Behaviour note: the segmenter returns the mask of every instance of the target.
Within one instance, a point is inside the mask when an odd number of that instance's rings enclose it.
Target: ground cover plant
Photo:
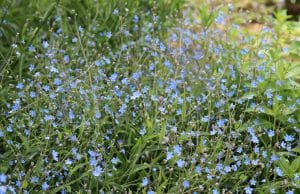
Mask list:
[[[245,23],[231,3],[215,7],[203,1],[200,7],[190,7],[186,1],[155,1],[85,1],[74,4],[70,1],[42,1],[29,7],[40,14],[42,19],[36,23],[14,22],[16,31],[23,31],[20,35],[8,36],[8,26],[14,21],[12,11],[23,7],[7,1],[7,9],[0,29],[3,34],[1,52],[0,175],[0,193],[205,193],[300,193],[300,108],[300,76],[298,28],[300,23],[289,22],[285,10],[264,17],[264,26],[260,33],[250,35],[244,28]],[[28,9],[29,18],[37,20]]]

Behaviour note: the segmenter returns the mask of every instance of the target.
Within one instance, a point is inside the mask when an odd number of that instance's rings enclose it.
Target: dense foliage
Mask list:
[[[296,193],[300,191],[300,108],[300,66],[298,61],[299,41],[288,42],[298,23],[286,22],[288,16],[282,11],[275,13],[276,19],[266,16],[265,25],[259,34],[249,34],[243,30],[243,23],[232,23],[238,15],[231,4],[213,8],[207,3],[197,11],[184,10],[181,18],[178,11],[182,7],[183,1],[89,1],[33,1],[27,8],[24,1],[8,2],[1,26],[2,37],[0,137],[0,193],[13,193],[18,192],[31,193],[41,191],[53,193],[91,192],[110,193],[221,193],[225,192],[260,193]],[[15,9],[23,9],[24,17],[13,19]],[[11,31],[14,36],[7,35],[9,26],[17,26]]]

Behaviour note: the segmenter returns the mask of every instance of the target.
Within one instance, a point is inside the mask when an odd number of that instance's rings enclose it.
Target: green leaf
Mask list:
[[[28,187],[28,183],[25,179],[22,183],[22,188],[25,189]]]
[[[298,157],[294,159],[291,164],[290,168],[294,173],[297,172],[297,171],[300,167],[300,157]]]
[[[293,173],[291,169],[290,170],[290,165],[289,161],[285,158],[283,157],[282,156],[278,162],[279,167],[280,167],[284,174],[290,177],[293,176]]]
[[[241,98],[244,100],[245,100],[248,99],[246,100],[254,99],[252,98],[257,96],[257,92],[247,92],[249,93],[245,93]]]
[[[242,174],[241,173],[240,177],[239,177],[242,182],[246,181],[248,177],[246,175]]]
[[[295,148],[291,150],[298,153],[300,153],[300,147],[297,147]]]

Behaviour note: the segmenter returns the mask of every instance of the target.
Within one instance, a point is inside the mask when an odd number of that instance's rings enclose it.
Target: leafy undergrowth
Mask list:
[[[8,95],[1,110],[0,125],[0,193],[11,192],[33,193],[39,191],[69,193],[79,192],[104,193],[217,193],[231,192],[252,193],[268,193],[299,192],[300,184],[300,152],[299,146],[300,114],[299,63],[291,60],[290,55],[296,55],[297,45],[287,45],[283,34],[293,30],[287,23],[284,12],[278,13],[276,20],[269,17],[270,24],[258,34],[252,35],[244,33],[240,26],[229,22],[234,8],[223,6],[213,10],[204,6],[194,15],[188,15],[192,12],[185,12],[183,19],[177,19],[178,25],[168,30],[168,37],[160,36],[158,17],[153,12],[144,13],[147,20],[141,21],[138,16],[133,18],[134,28],[139,31],[139,36],[131,36],[133,32],[121,29],[112,33],[82,26],[76,26],[73,36],[66,36],[64,30],[59,29],[40,41],[35,41],[25,50],[20,51],[17,42],[13,47],[13,53],[20,52],[28,69],[27,76],[19,77],[18,83],[9,85]],[[111,45],[116,37],[119,43]],[[120,14],[114,11],[117,18]]]

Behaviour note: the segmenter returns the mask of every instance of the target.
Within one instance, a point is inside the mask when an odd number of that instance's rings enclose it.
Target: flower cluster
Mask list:
[[[148,22],[142,22],[139,16],[133,16],[134,29],[122,29],[117,33],[96,29],[88,29],[83,26],[78,27],[78,32],[74,37],[64,36],[64,31],[59,29],[51,34],[48,38],[30,45],[27,52],[35,57],[30,61],[26,61],[30,76],[20,79],[14,86],[14,92],[1,112],[0,142],[0,193],[21,191],[27,193],[37,190],[56,192],[93,191],[109,192],[130,191],[153,193],[202,192],[220,193],[230,191],[236,191],[248,193],[259,192],[291,192],[299,187],[300,179],[299,162],[299,112],[300,102],[299,89],[291,80],[283,77],[288,73],[281,69],[285,61],[275,60],[273,55],[276,44],[276,33],[267,27],[257,37],[244,35],[239,25],[230,25],[231,31],[227,34],[217,27],[224,24],[228,20],[225,10],[218,14],[215,21],[217,25],[207,29],[203,29],[200,22],[185,16],[178,26],[169,30],[167,39],[162,39],[157,32],[160,26],[157,22],[157,15],[145,14],[153,19]],[[123,43],[117,46],[110,45],[110,39],[124,37]],[[111,15],[118,16],[120,10],[114,9]],[[99,43],[107,38],[105,47]],[[131,34],[140,32],[139,39]],[[250,46],[257,43],[255,50]],[[232,34],[239,34],[237,38]]]

